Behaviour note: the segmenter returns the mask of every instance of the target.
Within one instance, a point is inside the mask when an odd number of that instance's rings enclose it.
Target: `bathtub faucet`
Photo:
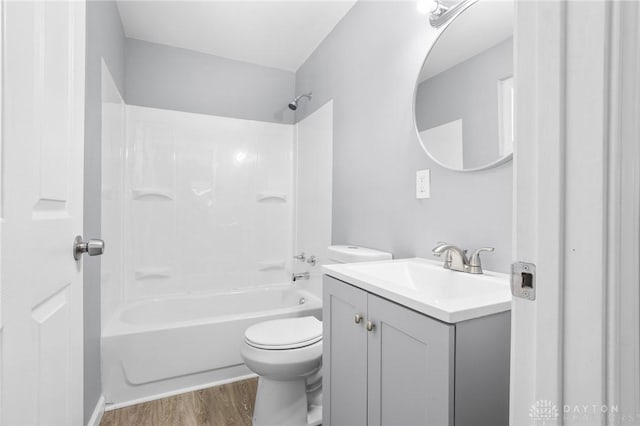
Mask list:
[[[310,279],[310,273],[308,272],[304,272],[302,273],[293,273],[292,276],[292,281],[294,282],[298,280],[303,279],[307,280]]]

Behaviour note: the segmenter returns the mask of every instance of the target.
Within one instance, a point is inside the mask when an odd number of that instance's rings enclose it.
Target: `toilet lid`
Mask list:
[[[290,318],[266,321],[250,326],[245,333],[245,342],[251,346],[262,349],[292,349],[307,346],[322,340],[322,322],[311,316],[306,317]]]

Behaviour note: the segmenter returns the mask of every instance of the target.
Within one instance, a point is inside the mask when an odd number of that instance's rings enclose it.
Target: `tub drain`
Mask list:
[[[305,298],[300,298],[298,303],[301,305],[305,303],[306,302]]]

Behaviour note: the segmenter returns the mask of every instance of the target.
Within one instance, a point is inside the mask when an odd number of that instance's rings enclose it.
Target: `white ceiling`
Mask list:
[[[354,4],[357,0],[334,0],[316,1],[306,0],[284,1],[221,1],[217,0],[201,1],[184,1],[148,0],[138,1],[116,0],[126,36],[131,38],[198,51],[228,58],[291,71],[297,70]]]
[[[447,26],[436,42],[420,75],[419,81],[421,82],[448,69],[513,36],[514,8],[514,1],[498,1],[484,0],[476,3],[463,12],[452,22]]]

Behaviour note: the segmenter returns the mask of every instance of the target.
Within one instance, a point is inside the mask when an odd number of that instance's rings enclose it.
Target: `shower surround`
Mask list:
[[[210,291],[218,292],[287,281],[285,271],[291,257],[293,238],[293,162],[294,128],[288,125],[187,113],[132,106],[127,106],[127,152],[124,186],[124,247],[125,299],[137,299],[189,292]]]
[[[317,208],[325,213],[325,222],[330,224],[330,176],[331,148],[324,148],[324,159],[316,159],[329,167],[320,177],[299,179],[298,126],[189,113],[127,105],[117,100],[105,108],[103,135],[103,237],[110,245],[103,262],[103,330],[102,334],[103,380],[106,402],[113,408],[247,376],[251,373],[242,363],[239,350],[244,330],[253,323],[286,316],[321,315],[321,304],[318,291],[319,266],[293,264],[292,254],[303,242],[296,241],[295,228],[310,227],[304,217],[296,218],[296,181],[309,182],[327,180],[320,195],[323,201]],[[319,122],[302,128],[309,135],[320,125],[324,130],[314,134],[331,135],[331,105]],[[305,244],[328,245],[331,227],[320,223],[324,236],[314,239],[313,232],[297,233],[305,237]],[[291,283],[290,273],[311,267],[312,281]],[[321,260],[325,254],[321,251],[316,253]]]

